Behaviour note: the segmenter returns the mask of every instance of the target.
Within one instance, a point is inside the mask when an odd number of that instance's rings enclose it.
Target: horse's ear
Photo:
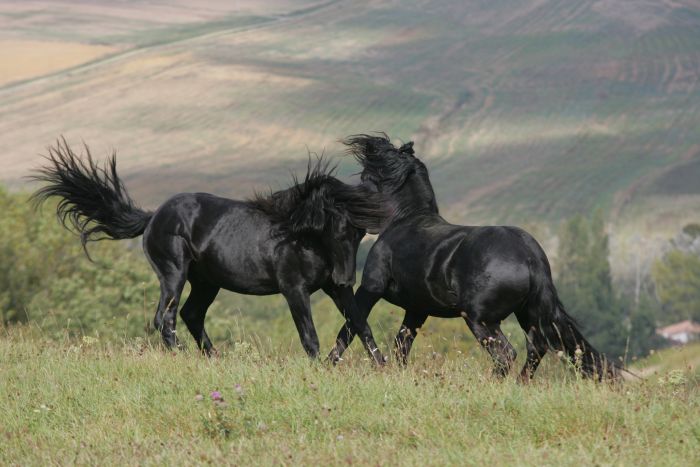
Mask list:
[[[324,195],[316,191],[302,203],[291,213],[289,221],[289,227],[292,234],[321,234],[325,228],[327,218],[325,202],[326,203]]]
[[[409,141],[401,146],[399,149],[399,152],[407,154],[414,155],[415,153],[413,148],[414,144],[414,142],[413,141]]]

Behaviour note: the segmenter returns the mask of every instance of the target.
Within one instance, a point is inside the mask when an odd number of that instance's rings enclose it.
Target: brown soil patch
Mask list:
[[[59,42],[32,40],[0,40],[0,86],[16,81],[30,79],[85,63],[114,51],[115,47],[64,42]]]

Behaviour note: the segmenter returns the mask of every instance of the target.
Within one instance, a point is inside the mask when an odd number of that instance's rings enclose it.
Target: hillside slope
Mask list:
[[[302,1],[241,2],[235,11],[214,0],[188,15],[183,1],[169,8],[100,5],[73,4],[68,12],[37,7],[34,2],[0,1],[1,40],[63,40],[112,48],[108,54],[85,65],[0,87],[0,139],[3,183],[21,188],[21,177],[40,162],[37,155],[61,133],[74,142],[87,141],[98,155],[115,148],[129,189],[143,204],[154,205],[176,191],[205,190],[233,196],[247,196],[252,189],[287,183],[289,170],[303,166],[307,150],[339,152],[338,139],[351,133],[384,130],[395,138],[416,139],[418,152],[427,158],[439,199],[449,218],[466,222],[550,222],[601,205],[615,216],[649,216],[663,207],[668,228],[700,213],[700,88],[700,10],[690,2],[651,2],[538,0],[497,2],[423,1],[302,2]],[[356,169],[345,159],[342,173],[349,175]]]
[[[53,343],[17,328],[0,329],[0,408],[2,412],[0,464],[61,465],[68,463],[123,465],[182,464],[184,460],[199,464],[286,465],[485,465],[498,461],[506,465],[693,465],[699,464],[698,387],[681,372],[671,378],[629,382],[620,388],[579,380],[569,371],[541,371],[531,385],[517,385],[514,379],[495,382],[481,360],[461,356],[450,360],[434,360],[428,353],[406,369],[392,365],[378,372],[359,357],[332,368],[286,353],[270,355],[243,343],[209,361],[192,352],[166,353],[140,340],[108,345],[95,338]]]

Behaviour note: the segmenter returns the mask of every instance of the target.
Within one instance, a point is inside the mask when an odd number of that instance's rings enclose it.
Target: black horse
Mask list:
[[[580,333],[573,319],[566,313],[553,284],[549,262],[543,250],[533,237],[520,228],[495,226],[476,227],[453,225],[444,220],[439,214],[433,189],[425,166],[414,154],[412,141],[396,149],[385,134],[381,136],[357,135],[344,140],[349,152],[363,165],[362,183],[387,197],[391,214],[367,258],[361,284],[355,295],[359,310],[365,318],[380,297],[406,310],[406,314],[396,339],[396,353],[401,362],[405,363],[417,331],[429,316],[448,318],[463,317],[472,333],[493,358],[497,375],[505,377],[516,357],[516,352],[500,330],[501,321],[514,312],[527,337],[527,360],[520,376],[522,380],[529,380],[548,349],[564,351],[589,376],[615,376],[615,369]],[[354,336],[350,323],[342,328],[329,358],[337,360]]]
[[[359,243],[366,230],[377,231],[385,215],[379,196],[360,186],[350,186],[333,177],[334,169],[320,159],[313,165],[310,160],[305,178],[288,189],[242,201],[223,198],[204,193],[181,193],[170,198],[153,213],[136,207],[117,174],[114,153],[103,168],[94,162],[86,145],[86,158],[76,156],[64,139],[49,149],[48,164],[31,178],[48,184],[33,194],[38,205],[50,197],[58,197],[57,214],[64,227],[78,232],[85,250],[88,241],[106,239],[130,239],[143,234],[143,250],[160,282],[161,292],[154,323],[167,347],[178,346],[176,331],[177,309],[185,281],[191,282],[191,292],[179,313],[200,349],[208,355],[215,351],[204,327],[205,314],[221,288],[244,294],[259,295],[282,294],[287,301],[305,351],[312,357],[318,357],[319,344],[310,309],[310,294],[321,288],[331,297],[350,323],[357,312],[352,289],[355,281],[356,254]],[[360,333],[370,354],[379,362],[383,361],[366,323]]]

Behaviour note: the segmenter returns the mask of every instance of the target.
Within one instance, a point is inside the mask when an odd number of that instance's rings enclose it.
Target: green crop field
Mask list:
[[[111,52],[82,64],[0,86],[0,137],[5,165],[0,180],[17,188],[37,157],[60,133],[75,142],[86,140],[99,155],[116,148],[130,190],[145,204],[153,206],[175,191],[204,190],[244,197],[254,188],[284,184],[289,170],[302,167],[307,151],[339,153],[338,139],[352,133],[382,130],[397,138],[416,139],[418,151],[429,163],[443,211],[458,222],[550,223],[597,206],[610,210],[615,221],[640,204],[650,224],[667,198],[679,193],[692,198],[674,217],[674,225],[697,216],[700,143],[699,89],[700,11],[682,2],[643,2],[633,7],[624,2],[519,1],[471,3],[422,0],[396,3],[377,1],[340,2],[280,1],[238,3],[208,2],[190,12],[185,4],[136,6],[136,2],[45,8],[9,1],[0,2],[0,40],[40,40],[108,46]],[[350,161],[343,162],[343,175],[355,171]]]

